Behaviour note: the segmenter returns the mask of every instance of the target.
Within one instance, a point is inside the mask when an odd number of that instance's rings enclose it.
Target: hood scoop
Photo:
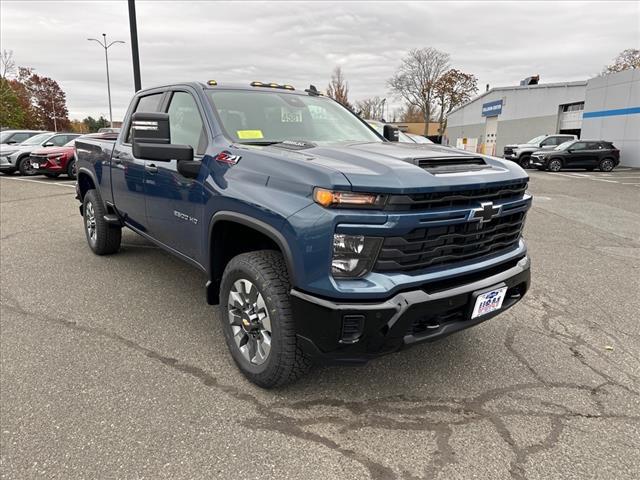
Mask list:
[[[415,158],[412,162],[416,165],[433,174],[439,174],[474,171],[492,168],[481,157],[465,156],[447,156],[444,157]]]

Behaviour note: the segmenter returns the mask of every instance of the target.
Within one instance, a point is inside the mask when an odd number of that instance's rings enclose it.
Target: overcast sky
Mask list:
[[[515,85],[524,77],[540,73],[542,83],[588,79],[596,74],[623,49],[640,46],[640,2],[448,2],[269,2],[265,3],[192,1],[140,1],[136,1],[143,87],[184,80],[216,79],[220,82],[276,81],[304,88],[312,83],[325,90],[333,66],[341,65],[349,83],[351,101],[377,95],[391,98],[386,83],[404,54],[411,48],[434,47],[450,54],[452,67],[477,75],[481,92],[487,83],[493,86]],[[113,46],[109,51],[114,120],[121,120],[133,92],[133,83],[127,1],[44,2],[3,0],[0,4],[1,49],[13,50],[16,63],[58,80],[67,95],[70,118],[108,115],[103,49],[85,39],[107,33],[109,40],[124,40],[127,44]]]

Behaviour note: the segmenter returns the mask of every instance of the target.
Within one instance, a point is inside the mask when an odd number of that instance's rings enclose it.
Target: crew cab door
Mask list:
[[[114,148],[111,164],[112,192],[115,205],[119,212],[125,217],[125,221],[131,226],[147,234],[147,227],[145,191],[145,169],[146,163],[144,159],[135,158],[132,153],[130,124],[120,137]],[[143,96],[139,98],[134,108],[129,114],[128,123],[135,112],[159,112],[165,92],[159,92]]]
[[[149,234],[155,239],[189,257],[197,260],[201,245],[201,229],[205,227],[203,220],[203,187],[200,181],[185,177],[177,171],[177,161],[148,161],[146,163],[146,176],[145,187],[148,228]],[[169,97],[165,111],[169,115],[171,144],[191,145],[194,152],[194,160],[202,160],[208,143],[208,138],[203,119],[203,114],[193,94],[188,89],[177,89],[168,93]]]

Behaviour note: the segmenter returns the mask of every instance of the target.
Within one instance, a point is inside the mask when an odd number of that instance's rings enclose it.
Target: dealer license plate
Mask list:
[[[32,162],[32,164],[31,162],[32,168],[37,169],[38,169],[40,165],[38,164],[40,163],[36,163]]]
[[[500,309],[501,308],[507,291],[507,287],[503,287],[481,294],[477,297],[471,317],[473,319]]]

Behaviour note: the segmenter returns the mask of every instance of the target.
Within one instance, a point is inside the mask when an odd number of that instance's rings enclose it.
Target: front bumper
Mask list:
[[[0,171],[5,170],[11,170],[15,169],[15,166],[12,160],[9,156],[0,156]]]
[[[546,157],[542,157],[532,156],[530,162],[531,166],[542,168],[546,168],[548,162]]]
[[[382,302],[338,303],[293,290],[291,296],[293,310],[299,342],[306,353],[322,363],[361,363],[417,343],[433,341],[478,324],[491,318],[517,303],[528,290],[530,281],[530,259],[525,256],[515,263],[506,264],[503,271],[492,270],[485,278],[447,289],[433,290],[427,287],[400,293]],[[471,320],[471,314],[476,294],[498,286],[507,286],[506,296],[501,310]]]
[[[64,171],[63,167],[51,160],[38,157],[31,156],[30,159],[35,171],[42,173],[60,173]],[[35,164],[39,164],[37,168],[35,168]]]

